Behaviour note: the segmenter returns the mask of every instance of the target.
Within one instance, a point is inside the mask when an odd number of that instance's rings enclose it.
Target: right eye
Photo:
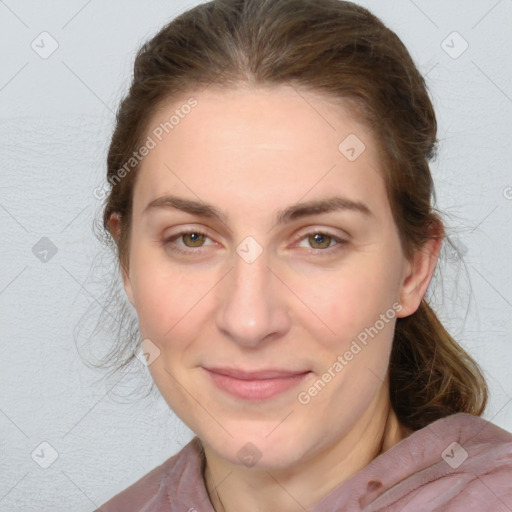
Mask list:
[[[195,254],[199,255],[203,252],[201,249],[204,245],[204,241],[209,238],[205,232],[197,229],[189,229],[191,230],[182,231],[174,234],[162,240],[162,245],[171,250],[183,254]],[[181,239],[184,243],[181,244],[175,242],[176,241]],[[214,244],[206,244],[210,246]]]

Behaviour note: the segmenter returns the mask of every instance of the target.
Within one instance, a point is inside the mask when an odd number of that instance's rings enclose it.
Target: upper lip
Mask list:
[[[276,378],[282,378],[296,376],[310,372],[307,370],[298,370],[276,369],[266,369],[250,371],[233,368],[209,367],[204,367],[206,370],[232,377],[245,380],[252,380]]]

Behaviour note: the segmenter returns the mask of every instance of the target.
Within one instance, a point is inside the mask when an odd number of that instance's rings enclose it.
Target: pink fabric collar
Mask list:
[[[343,482],[307,511],[310,512],[434,512],[467,512],[473,510],[480,512],[512,512],[512,434],[483,418],[464,413],[458,413],[438,420],[413,433],[377,457],[364,468]],[[207,493],[203,476],[203,463],[199,439],[195,437],[176,454],[101,507],[101,512],[215,512]]]

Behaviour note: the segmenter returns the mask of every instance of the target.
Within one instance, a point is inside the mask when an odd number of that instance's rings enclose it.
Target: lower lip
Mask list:
[[[243,380],[206,370],[218,388],[232,395],[242,399],[255,401],[269,399],[282,393],[298,385],[310,372],[287,377],[252,380]]]

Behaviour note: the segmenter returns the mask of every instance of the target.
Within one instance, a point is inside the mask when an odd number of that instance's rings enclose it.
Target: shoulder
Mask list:
[[[469,509],[481,512],[506,512],[512,510],[512,434],[489,421],[477,416],[464,413],[458,413],[438,420],[415,432],[389,450],[389,457],[382,457],[382,462],[400,464],[402,469],[392,471],[395,481],[380,495],[371,504],[368,510],[392,510],[407,512],[423,509],[427,502],[430,506],[429,510],[458,511]]]
[[[441,447],[448,443],[441,453],[441,459],[448,467],[447,471],[457,473],[469,473],[474,476],[484,477],[491,474],[504,473],[511,477],[512,463],[512,433],[505,430],[490,421],[480,417],[464,413],[458,413],[433,423],[427,427],[436,435]],[[512,488],[512,478],[508,483]]]
[[[99,507],[98,512],[136,512],[148,510],[150,505],[156,506],[155,510],[159,510],[158,505],[167,503],[170,496],[175,496],[182,492],[186,493],[190,491],[184,487],[190,487],[193,491],[204,488],[202,473],[201,445],[198,438],[195,437],[177,453],[152,470],[121,492]],[[173,511],[167,505],[166,510]]]

